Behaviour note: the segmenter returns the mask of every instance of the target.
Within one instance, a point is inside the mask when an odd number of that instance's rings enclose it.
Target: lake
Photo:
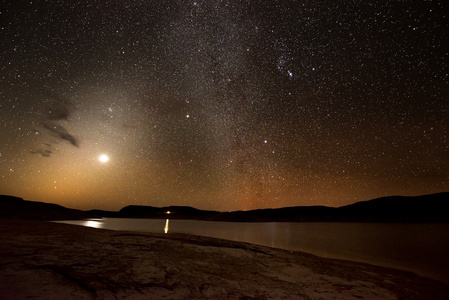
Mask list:
[[[251,223],[241,222],[220,222],[181,220],[104,218],[79,221],[60,221],[65,223],[105,229],[162,233],[184,233],[251,243],[290,250],[308,252],[321,257],[343,259],[411,271],[423,276],[439,280],[449,284],[449,224],[445,223],[441,224],[423,223],[418,224],[372,223],[323,223],[319,222],[307,223],[272,222]]]

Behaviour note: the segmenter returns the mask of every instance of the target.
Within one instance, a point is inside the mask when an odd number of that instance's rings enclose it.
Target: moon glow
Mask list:
[[[103,163],[105,163],[109,161],[109,157],[105,154],[103,154],[99,156],[99,161]]]

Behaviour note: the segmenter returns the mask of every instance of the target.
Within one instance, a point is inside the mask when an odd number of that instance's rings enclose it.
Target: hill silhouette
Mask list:
[[[0,218],[14,218],[21,219],[44,220],[56,220],[77,219],[81,219],[94,217],[93,214],[80,210],[67,208],[60,205],[49,203],[30,201],[17,197],[5,195],[0,195]]]
[[[193,219],[199,219],[213,215],[220,214],[216,211],[202,210],[198,209],[188,206],[175,206],[161,207],[161,208],[149,206],[130,205],[125,207],[121,209],[118,213],[120,217],[129,218],[144,218],[148,217],[155,218],[165,218],[169,217],[172,219],[186,219],[184,218]]]
[[[396,196],[379,198],[367,201],[358,202],[353,204],[341,207],[337,209],[340,221],[355,221],[400,222],[445,222],[449,221],[448,207],[449,201],[449,193],[439,193],[437,194],[425,195],[421,196],[411,197]]]
[[[207,210],[202,210],[187,206],[177,206],[157,207],[137,205],[129,205],[118,211],[95,210],[85,211],[66,208],[62,206],[48,203],[28,201],[21,198],[10,196],[0,196],[0,217],[29,219],[48,220],[80,219],[96,217],[134,218],[183,219],[218,221],[249,222],[449,222],[448,206],[449,200],[449,192],[412,197],[398,196],[384,197],[352,204],[336,208],[323,206],[301,206],[270,209],[261,209],[245,211],[222,212]]]
[[[283,222],[449,222],[448,206],[449,200],[449,193],[440,193],[413,197],[401,196],[384,197],[356,203],[336,208],[321,206],[302,206],[273,209],[263,209],[247,211],[240,211],[224,213],[210,216],[209,220],[232,221],[261,221],[268,222],[272,221]]]

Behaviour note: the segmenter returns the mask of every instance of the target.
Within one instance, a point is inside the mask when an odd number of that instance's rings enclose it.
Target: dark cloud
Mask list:
[[[70,134],[68,132],[63,126],[51,121],[47,121],[42,124],[44,128],[51,132],[53,135],[63,140],[70,142],[73,146],[80,147],[76,138]]]
[[[70,101],[69,101],[58,95],[48,92],[45,94],[48,99],[49,103],[47,105],[47,119],[50,120],[54,121],[61,120],[68,120],[69,117],[71,113],[70,108]]]
[[[48,115],[47,119],[52,120],[68,120],[70,113],[67,107],[62,103],[57,101],[53,101],[48,109]]]
[[[44,94],[47,99],[46,102],[46,114],[45,119],[42,124],[43,127],[50,132],[50,134],[60,139],[70,142],[74,146],[79,147],[79,144],[76,138],[68,132],[66,128],[62,125],[61,125],[59,121],[68,121],[71,114],[70,101],[58,95],[51,92],[45,92]],[[52,151],[48,150],[33,150],[32,153],[47,157],[51,155]],[[40,133],[37,129],[36,132]],[[47,144],[48,146],[51,144]]]
[[[42,155],[40,156],[47,157],[51,157],[51,155],[53,152],[52,150],[46,149],[40,149],[36,150],[31,150],[30,153],[35,154]]]

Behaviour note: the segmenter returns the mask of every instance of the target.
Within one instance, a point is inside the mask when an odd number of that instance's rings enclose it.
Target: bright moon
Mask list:
[[[109,161],[109,157],[105,154],[103,154],[99,156],[99,161],[103,163],[105,163]]]

